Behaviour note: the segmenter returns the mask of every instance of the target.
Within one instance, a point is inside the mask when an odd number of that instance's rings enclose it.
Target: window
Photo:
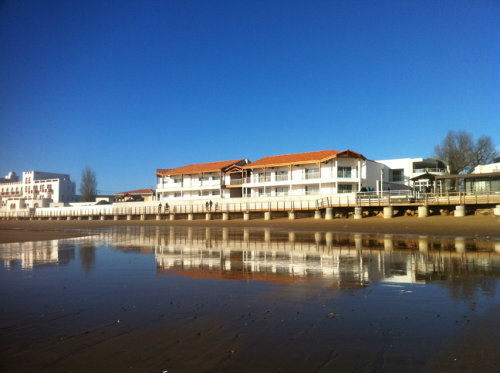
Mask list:
[[[315,179],[320,177],[319,174],[319,168],[313,168],[307,169],[306,167],[305,172],[305,179]]]
[[[342,178],[351,178],[352,176],[352,168],[350,167],[338,167],[337,177]]]
[[[181,196],[181,192],[177,192],[175,193],[174,194],[175,199],[176,198],[180,198]]]
[[[404,180],[404,169],[392,169],[390,170],[389,171],[389,181],[392,182],[403,182]]]
[[[201,195],[204,196],[209,196],[210,195],[208,190],[203,190]]]
[[[173,182],[176,183],[181,183],[181,178],[173,178]]]
[[[305,193],[306,195],[310,195],[319,194],[319,185],[306,185],[305,189]]]
[[[215,196],[219,196],[220,194],[220,190],[214,190],[213,192],[212,190],[212,195]]]
[[[338,193],[352,193],[352,185],[345,185],[339,184],[338,187]]]
[[[258,191],[258,196],[263,196],[264,194],[264,188],[259,188]]]
[[[288,195],[288,187],[280,187],[276,188],[276,196],[283,196]]]
[[[284,181],[288,180],[288,171],[276,171],[276,181]]]

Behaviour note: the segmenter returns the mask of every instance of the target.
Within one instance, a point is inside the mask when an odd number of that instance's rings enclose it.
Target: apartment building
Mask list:
[[[386,188],[397,189],[412,189],[423,192],[428,191],[434,188],[434,181],[436,176],[444,175],[449,173],[448,165],[445,161],[434,158],[400,158],[402,159],[377,160],[376,162],[385,165],[382,176],[383,182]]]
[[[4,178],[0,178],[0,188],[1,208],[6,209],[18,209],[42,207],[47,207],[52,203],[66,203],[73,202],[77,200],[75,193],[76,188],[75,183],[71,181],[68,174],[34,171],[27,171],[22,173],[21,181],[16,174],[12,172]]]
[[[156,193],[159,200],[171,200],[169,199],[182,200],[242,197],[242,192],[241,179],[242,171],[241,167],[249,163],[247,159],[238,159],[236,160],[220,161],[207,163],[193,164],[171,169],[157,169],[156,175],[157,179],[157,186]]]
[[[384,167],[382,164],[369,160],[361,154],[348,149],[343,151],[327,150],[264,157],[241,168],[247,172],[243,185],[243,195],[249,197],[264,197],[295,196],[325,194],[350,193],[365,190],[376,190],[378,186],[378,180]]]

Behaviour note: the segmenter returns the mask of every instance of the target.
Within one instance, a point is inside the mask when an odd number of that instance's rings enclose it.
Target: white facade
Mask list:
[[[222,189],[225,184],[222,177],[217,173],[213,172],[213,173],[178,175],[173,175],[165,176],[157,185],[157,193],[160,197],[160,200],[169,199],[194,199],[211,197],[214,198],[220,198],[222,195]]]
[[[430,159],[418,158],[403,158],[399,159],[379,160],[375,161],[384,165],[383,174],[383,181],[384,189],[395,189],[415,187],[417,189],[431,186],[431,180],[424,177],[422,179],[411,181],[415,178],[426,174],[430,174],[435,176],[449,173],[448,167],[444,161],[438,159],[428,158]]]
[[[6,178],[0,179],[0,188],[1,208],[10,210],[41,207],[48,207],[50,203],[66,203],[76,201],[75,190],[75,183],[70,180],[70,176],[66,174],[32,171],[28,171],[22,173],[22,180],[13,182],[3,182]]]
[[[496,162],[498,163],[493,163],[484,165],[480,165],[476,166],[473,172],[471,173],[475,174],[488,173],[496,172],[500,172],[500,162]]]
[[[353,158],[334,158],[323,162],[315,162],[302,164],[260,168],[254,168],[251,175],[245,179],[243,186],[245,195],[249,197],[268,197],[318,195],[328,195],[342,193],[351,193],[361,191],[363,188],[373,190],[377,189],[377,176],[380,177],[380,171],[384,166],[373,161]]]
[[[249,162],[245,159],[240,160],[216,162],[194,165],[190,165],[169,170],[158,170],[156,190],[157,197],[160,201],[167,200],[187,200],[206,199],[229,198],[234,196],[235,189],[225,187],[232,184],[233,178],[230,173],[226,173],[227,169],[232,166],[242,166]],[[240,191],[239,196],[242,196]]]

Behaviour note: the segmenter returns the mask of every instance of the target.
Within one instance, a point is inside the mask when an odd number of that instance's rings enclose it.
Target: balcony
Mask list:
[[[276,175],[275,178],[276,181],[288,181],[289,179],[288,174],[284,175]]]
[[[419,168],[421,169],[417,169],[413,170],[413,173],[416,174],[430,173],[437,174],[444,174],[448,171],[446,169],[442,168]]]
[[[315,172],[313,173],[305,173],[305,178],[304,178],[305,180],[316,179],[320,178],[320,176],[319,172]]]

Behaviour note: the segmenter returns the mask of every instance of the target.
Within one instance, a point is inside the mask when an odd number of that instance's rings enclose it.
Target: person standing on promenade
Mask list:
[[[161,202],[158,206],[158,213],[161,213],[162,206]]]
[[[210,209],[210,211],[211,211],[213,203],[210,199],[209,205]]]

